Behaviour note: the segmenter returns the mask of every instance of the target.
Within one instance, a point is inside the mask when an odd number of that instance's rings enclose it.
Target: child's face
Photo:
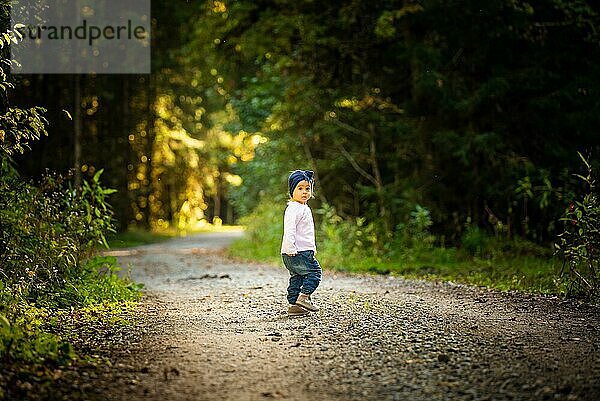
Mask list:
[[[310,199],[311,195],[311,188],[309,182],[305,180],[298,182],[293,192],[292,199],[297,202],[304,204]]]

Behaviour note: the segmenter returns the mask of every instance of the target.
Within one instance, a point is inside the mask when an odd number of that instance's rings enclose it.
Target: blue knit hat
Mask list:
[[[314,182],[314,172],[309,170],[294,170],[290,175],[288,179],[289,193],[291,198],[293,195],[293,193],[296,187],[301,181],[306,180],[310,185],[311,191],[312,193]]]

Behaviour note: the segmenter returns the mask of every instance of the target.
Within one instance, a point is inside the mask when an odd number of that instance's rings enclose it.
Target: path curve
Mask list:
[[[104,398],[127,400],[409,400],[600,400],[600,311],[598,307],[563,301],[557,298],[496,291],[450,283],[437,283],[382,276],[340,274],[327,271],[315,298],[322,311],[300,318],[286,317],[285,289],[288,275],[283,267],[237,262],[224,257],[221,250],[242,233],[198,234],[153,245],[113,251],[133,279],[146,285],[146,294],[141,306],[141,340],[123,349],[97,391]]]

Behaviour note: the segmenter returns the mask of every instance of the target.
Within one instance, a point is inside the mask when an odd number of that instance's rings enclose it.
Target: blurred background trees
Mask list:
[[[32,152],[16,159],[21,175],[36,177],[46,169],[64,171],[78,164],[80,172],[91,176],[104,167],[104,184],[119,191],[111,200],[121,229],[133,226],[149,228],[194,227],[204,222],[233,223],[259,206],[274,200],[284,208],[287,173],[297,168],[315,169],[318,179],[315,208],[325,208],[343,220],[370,223],[374,246],[383,249],[391,240],[409,232],[417,216],[428,216],[427,229],[441,245],[457,245],[481,232],[505,238],[520,237],[545,245],[554,240],[561,228],[558,218],[582,186],[571,174],[582,170],[577,150],[591,155],[592,166],[600,150],[600,48],[598,4],[588,1],[547,0],[533,3],[515,0],[457,1],[243,1],[152,2],[152,74],[135,76],[16,76],[17,90],[3,103],[45,107],[49,136],[34,144]],[[73,130],[80,123],[81,135]]]

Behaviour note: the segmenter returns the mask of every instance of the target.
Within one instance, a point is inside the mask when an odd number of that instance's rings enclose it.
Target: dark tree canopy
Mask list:
[[[591,152],[593,162],[600,151],[600,47],[598,7],[594,2],[550,0],[533,3],[521,1],[328,1],[261,1],[153,2],[153,73],[149,76],[81,76],[81,102],[72,103],[76,79],[69,76],[20,76],[20,88],[10,102],[46,106],[49,136],[34,148],[34,154],[18,161],[21,171],[34,176],[48,167],[64,170],[73,166],[73,124],[62,111],[81,107],[84,174],[104,167],[106,184],[120,190],[114,206],[123,227],[133,224],[152,226],[183,225],[217,217],[231,223],[263,201],[283,196],[287,173],[296,168],[313,168],[318,174],[317,200],[332,206],[342,218],[362,217],[376,224],[384,237],[400,228],[419,204],[431,213],[435,232],[458,242],[466,226],[474,225],[503,236],[519,235],[541,242],[553,240],[561,211],[579,189],[571,174],[581,167],[576,151]]]

